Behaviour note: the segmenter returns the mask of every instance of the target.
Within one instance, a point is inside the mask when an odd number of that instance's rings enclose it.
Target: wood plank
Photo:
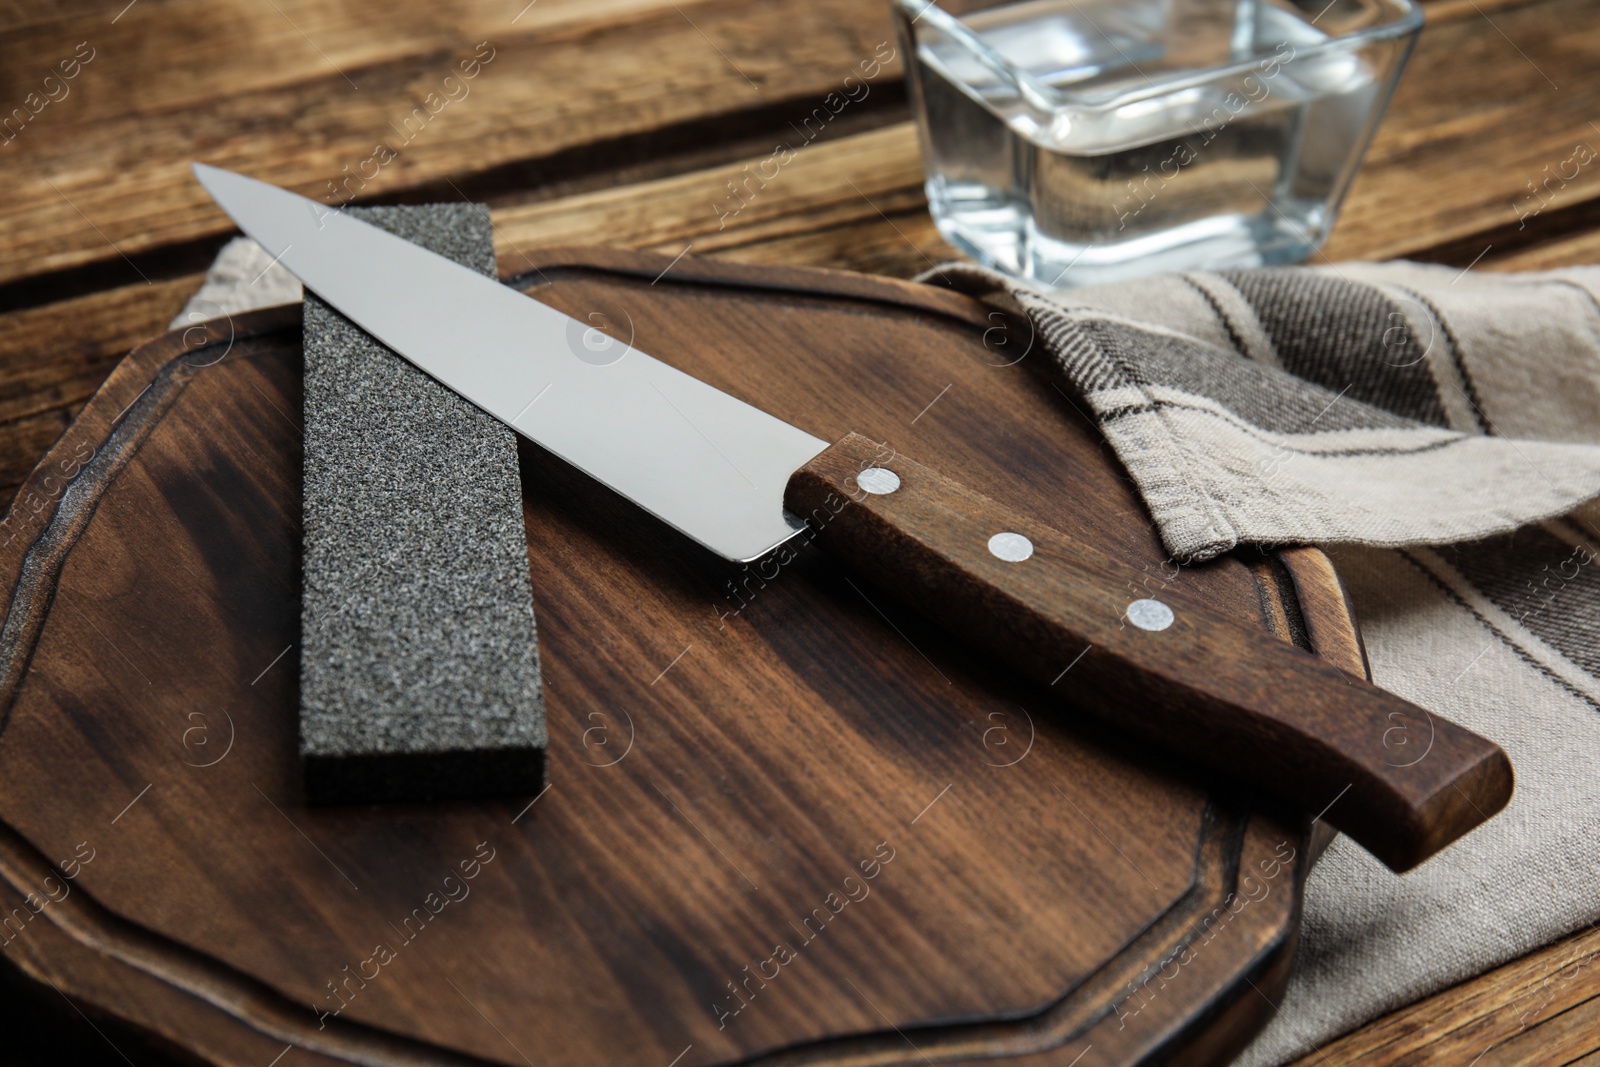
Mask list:
[[[844,269],[909,278],[961,257],[944,241],[924,207],[907,211],[885,212],[882,216],[843,223],[826,228],[769,238],[715,252],[715,256],[742,262],[799,265]]]
[[[1328,252],[1332,259],[1410,254],[1488,226],[1518,223],[1513,203],[1536,204],[1526,184],[1562,164],[1596,112],[1599,89],[1580,75],[1600,60],[1600,28],[1552,37],[1544,26],[1593,24],[1594,0],[1545,0],[1496,11],[1493,26],[1475,11],[1432,20]],[[106,118],[94,128],[46,115],[29,135],[30,165],[19,190],[18,207],[0,227],[27,253],[0,271],[0,280],[116,256],[84,214],[126,253],[222,231],[226,224],[181,171],[193,155],[260,171],[264,176],[313,193],[371,156],[367,143],[409,113],[409,101],[427,88],[416,78],[397,86],[383,64],[364,70],[374,92],[350,93],[329,85],[334,75],[242,94],[191,118],[176,135],[152,132],[141,113]],[[370,182],[348,181],[365,198],[388,196],[460,171],[463,157],[481,171],[709,113],[767,106],[776,94],[803,95],[808,87],[787,81],[755,93],[731,70],[683,69],[687,35],[742,28],[736,17],[714,4],[689,23],[675,12],[600,28],[584,50],[584,70],[570,65],[574,50],[544,47],[572,26],[553,25],[509,40],[494,60],[518,75],[495,82],[492,62],[459,108],[445,111]],[[840,32],[806,49],[816,34],[775,31],[785,20],[773,17],[748,26],[747,51],[809,69],[839,61]],[[1508,78],[1484,79],[1461,73],[1492,60],[1494,47],[1512,48],[1507,36],[1529,57]],[[607,88],[601,108],[587,71],[595,66],[665,70],[659,79],[635,78]],[[1599,167],[1588,167],[1558,192],[1575,203],[1600,191]],[[841,82],[846,63],[830,78],[813,76],[809,89],[819,97]],[[529,124],[537,96],[556,120]],[[146,157],[172,160],[160,174],[140,164]],[[1555,95],[1538,71],[1569,84]],[[845,46],[871,44],[857,27]],[[893,158],[895,167],[915,166],[911,152]],[[1488,137],[1498,149],[1473,155]],[[48,169],[60,193],[40,181]]]
[[[232,226],[186,172],[194,158],[252,174],[325,200],[395,198],[408,190],[459,183],[512,166],[502,187],[529,188],[595,166],[594,146],[610,145],[624,156],[639,154],[637,139],[680,128],[701,141],[744,131],[752,122],[779,128],[802,122],[834,92],[849,87],[856,97],[837,108],[867,110],[900,100],[898,63],[879,61],[895,48],[887,8],[841,0],[778,0],[753,10],[731,0],[708,0],[688,13],[671,4],[620,22],[609,7],[594,21],[510,29],[479,49],[477,35],[438,29],[425,56],[352,52],[348,71],[295,66],[292,78],[162,108],[94,102],[95,93],[123,94],[129,81],[149,77],[151,60],[131,38],[124,53],[110,35],[78,77],[76,91],[26,125],[7,149],[21,162],[11,174],[9,210],[0,222],[0,244],[13,251],[0,266],[0,282],[117,259],[226,233]],[[247,35],[251,26],[210,17],[169,54],[231,54],[262,51]],[[456,81],[454,102],[443,79],[476,55],[482,59],[476,79]],[[67,47],[29,38],[28,54],[52,56]],[[0,49],[0,65],[32,70],[35,63]],[[861,76],[863,63],[878,76],[870,88],[844,78]],[[183,20],[152,18],[152,32]],[[359,92],[344,79],[359,74]]]
[[[1559,1063],[1582,1056],[1595,1049],[1597,1037],[1600,1033],[1600,992],[1594,997],[1559,1014],[1533,1029],[1522,1032],[1491,1051],[1480,1063],[1485,1067],[1539,1067],[1544,1064]]]
[[[225,96],[345,73],[359,86],[357,75],[366,69],[403,60],[422,61],[461,45],[560,28],[585,33],[674,11],[669,0],[501,0],[442,0],[436,3],[396,3],[379,0],[275,0],[271,4],[226,5],[207,0],[141,0],[135,5],[88,0],[68,0],[51,4],[0,5],[0,50],[9,65],[5,87],[31,89],[35,68],[41,77],[62,52],[87,39],[101,53],[88,65],[96,76],[72,88],[74,121],[128,113],[189,108]],[[159,56],[190,53],[199,44],[223,49],[229,62],[166,66]],[[708,0],[681,0],[677,7],[693,19]],[[164,77],[150,78],[149,71],[166,67]]]
[[[1560,235],[1548,240],[1502,254],[1492,249],[1478,265],[1483,269],[1501,271],[1527,271],[1555,269],[1559,267],[1600,262],[1600,225]]]
[[[1544,213],[1600,197],[1600,153],[1592,163],[1565,165],[1579,143],[1600,147],[1600,130],[1590,122],[1600,111],[1600,82],[1592,74],[1600,65],[1600,6],[1592,0],[1547,0],[1483,15],[1458,9],[1456,18],[1430,20],[1326,250],[1328,259],[1385,259],[1416,255],[1430,248],[1494,229],[1519,226],[1519,207],[1525,214],[1541,204],[1529,186],[1555,174]]]
[[[899,122],[886,128],[836,140],[820,138],[809,144],[791,135],[797,146],[787,166],[770,165],[772,153],[639,184],[520,206],[495,210],[501,272],[510,275],[524,270],[522,250],[542,246],[596,242],[674,253],[692,243],[696,254],[704,255],[812,234],[821,229],[857,224],[899,214],[927,216],[922,169],[913,125]]]
[[[1473,18],[1485,15],[1492,16],[1502,12],[1539,3],[1541,0],[1419,0],[1423,7],[1429,24],[1434,25],[1446,20],[1461,18]]]
[[[1486,1067],[1525,1063],[1562,1063],[1600,1046],[1600,934],[1592,928],[1378,1020],[1298,1060],[1292,1067],[1340,1067],[1359,1064],[1363,1067],[1452,1067],[1474,1063]],[[1565,1023],[1557,1023],[1571,1010],[1590,1005]]]

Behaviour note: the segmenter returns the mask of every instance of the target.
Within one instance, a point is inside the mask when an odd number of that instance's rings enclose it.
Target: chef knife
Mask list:
[[[809,524],[814,540],[954,633],[989,649],[1026,676],[1066,692],[1077,706],[1204,769],[1318,812],[1396,871],[1412,867],[1499,811],[1512,795],[1512,766],[1497,745],[1282,641],[1272,640],[1172,585],[1153,596],[1127,596],[1143,573],[854,432],[832,445],[638,350],[607,360],[586,359],[582,338],[593,327],[451,261],[326,206],[241,175],[196,163],[198,180],[243,230],[315,293],[395,352],[514,429],[728,560],[747,562],[778,551]]]

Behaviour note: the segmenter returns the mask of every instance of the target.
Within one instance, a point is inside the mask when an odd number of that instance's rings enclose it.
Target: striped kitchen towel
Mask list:
[[[980,293],[1004,292],[1029,315],[1041,346],[1055,358],[1137,483],[1170,551],[1181,561],[1201,561],[1242,543],[1326,542],[1389,545],[1459,542],[1557,516],[1600,494],[1600,336],[1596,308],[1600,267],[1533,275],[1479,275],[1408,263],[1164,275],[1105,287],[1050,294],[966,265],[941,268],[938,277]]]
[[[1506,811],[1412,873],[1396,876],[1344,839],[1337,839],[1310,876],[1297,966],[1273,1021],[1238,1062],[1263,1067],[1307,1054],[1361,1023],[1600,920],[1594,845],[1600,834],[1600,505],[1600,267],[1518,275],[1481,274],[1407,263],[1174,274],[1066,292],[1048,291],[968,265],[947,265],[924,276],[1026,314],[1033,350],[1054,361],[1076,403],[1093,417],[1140,489],[1169,551],[1180,561],[1201,561],[1241,544],[1318,543],[1330,549],[1353,599],[1376,683],[1501,743],[1516,765],[1517,794]],[[1501,1010],[1525,1027],[1545,1009],[1535,992]]]

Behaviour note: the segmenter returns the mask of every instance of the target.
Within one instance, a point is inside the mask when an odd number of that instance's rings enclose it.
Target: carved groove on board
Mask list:
[[[312,1009],[295,1004],[273,989],[204,954],[117,917],[80,888],[40,913],[76,942],[214,1006],[260,1032],[289,1044],[367,1067],[463,1067],[494,1062],[456,1054],[355,1023],[337,1019],[323,1031],[312,1025]],[[45,879],[59,876],[39,852],[6,823],[0,821],[0,877],[20,894],[32,893]]]
[[[750,1067],[794,1067],[848,1064],[852,1067],[911,1067],[916,1064],[966,1061],[988,1057],[1029,1055],[1056,1049],[1082,1034],[1115,1009],[1115,990],[1130,987],[1160,967],[1160,963],[1140,965],[1138,960],[1168,960],[1199,939],[1204,929],[1199,921],[1206,912],[1224,906],[1235,890],[1246,820],[1207,803],[1195,854],[1194,881],[1183,896],[1108,962],[1057,1001],[1034,1014],[1007,1021],[917,1028],[914,1048],[901,1032],[839,1038],[807,1045],[749,1061]]]
[[[893,1067],[1035,1053],[1057,1048],[1087,1030],[1109,1013],[1113,990],[1134,985],[1159,965],[1139,961],[1171,959],[1203,935],[1202,915],[1225,905],[1236,889],[1241,845],[1248,820],[1207,804],[1196,849],[1194,882],[1180,899],[1095,973],[1038,1013],[1012,1020],[915,1028],[917,1045],[909,1048],[900,1030],[832,1038],[748,1059],[744,1067],[801,1067],[812,1064]],[[306,1050],[367,1067],[463,1067],[493,1063],[338,1018],[324,1028],[312,1026],[313,1014],[264,984],[211,957],[119,917],[80,889],[40,913],[76,942],[213,1006],[262,1034]],[[0,820],[0,879],[24,896],[58,873],[14,828]]]
[[[52,604],[62,566],[94,516],[102,498],[168,408],[176,401],[196,372],[215,363],[195,363],[184,358],[201,355],[220,345],[230,346],[223,357],[247,358],[260,352],[247,342],[237,354],[232,349],[237,343],[231,324],[225,337],[208,333],[206,344],[192,348],[182,342],[173,346],[173,356],[158,368],[145,389],[116,417],[112,428],[90,458],[67,483],[44,526],[27,549],[0,634],[0,736],[4,731],[13,705]],[[40,474],[37,469],[22,488],[27,489]],[[23,497],[20,492],[12,509],[14,515]]]
[[[951,1061],[994,1055],[1020,1055],[1057,1048],[1104,1017],[1113,991],[1139,982],[1151,958],[1166,959],[1201,935],[1200,917],[1225,903],[1235,886],[1246,820],[1208,805],[1197,841],[1192,884],[1179,900],[1095,973],[1037,1013],[1012,1020],[936,1026],[917,1030],[917,1047],[911,1050],[898,1032],[843,1036],[782,1050],[745,1061],[752,1067],[799,1067],[806,1064],[848,1064],[868,1067]],[[357,1023],[338,1020],[319,1030],[299,1007],[272,988],[211,957],[120,918],[81,891],[47,911],[52,923],[79,943],[212,1005],[258,1032],[305,1049],[370,1067],[456,1067],[487,1062]],[[61,568],[103,496],[198,368],[182,358],[192,353],[175,346],[174,355],[154,369],[150,386],[118,420],[103,447],[76,477],[32,547],[4,633],[11,635],[19,610],[38,616],[15,626],[26,640],[5,645],[7,689],[1,695],[8,711],[31,653]],[[0,878],[24,894],[54,872],[38,851],[7,824],[0,821]],[[248,343],[270,331],[236,336],[230,358],[248,358],[271,348]]]
[[[591,278],[609,276],[631,281],[660,281],[661,273],[654,261],[658,258],[669,267],[673,284],[762,293],[800,294],[826,300],[834,304],[856,304],[881,309],[886,304],[905,314],[932,314],[982,330],[993,327],[998,308],[965,293],[935,285],[894,278],[814,268],[798,268],[764,264],[740,264],[736,274],[714,260],[701,261],[692,256],[671,263],[666,258],[608,249],[558,248],[538,250],[544,265],[506,279],[504,283],[523,292],[545,287],[566,276]]]

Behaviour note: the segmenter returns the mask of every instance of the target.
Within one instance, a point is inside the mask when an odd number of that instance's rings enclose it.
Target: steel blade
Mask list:
[[[744,562],[758,557],[795,534],[781,504],[791,473],[827,447],[826,442],[633,348],[606,365],[579,355],[595,327],[349,215],[271,185],[217,168],[194,164],[198,180],[241,229],[315,293],[382,343],[496,418],[725,558]]]

